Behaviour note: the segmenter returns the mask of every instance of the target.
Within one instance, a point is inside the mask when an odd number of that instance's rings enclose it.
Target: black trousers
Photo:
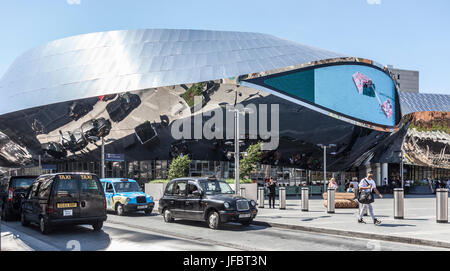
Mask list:
[[[273,207],[274,209],[275,207],[275,194],[268,194],[269,202],[269,208]]]

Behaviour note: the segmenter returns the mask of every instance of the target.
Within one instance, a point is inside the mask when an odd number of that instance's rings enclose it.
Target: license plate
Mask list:
[[[73,210],[71,209],[66,209],[68,210],[63,210],[63,216],[72,216],[73,214]]]
[[[248,218],[252,215],[250,214],[241,214],[240,213],[239,218]]]
[[[57,208],[75,208],[77,207],[77,203],[76,202],[74,203],[59,203],[57,204]]]
[[[146,206],[137,206],[138,209],[145,209],[148,207]]]

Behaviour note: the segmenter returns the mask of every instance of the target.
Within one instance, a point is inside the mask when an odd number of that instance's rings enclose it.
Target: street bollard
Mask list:
[[[259,187],[258,190],[258,207],[260,208],[264,208],[265,194],[264,196],[265,192],[265,188],[263,187]]]
[[[304,211],[308,211],[309,207],[309,188],[307,187],[302,187],[301,190],[301,203],[302,205],[301,210]]]
[[[327,193],[327,213],[335,213],[335,189],[333,188],[328,188]]]
[[[394,219],[403,219],[404,217],[404,192],[403,188],[395,188],[394,191]]]
[[[242,197],[246,197],[246,191],[245,187],[240,187],[240,196]]]
[[[448,189],[440,188],[436,190],[436,219],[437,223],[448,223]]]
[[[286,209],[286,188],[284,187],[279,187],[279,209]]]

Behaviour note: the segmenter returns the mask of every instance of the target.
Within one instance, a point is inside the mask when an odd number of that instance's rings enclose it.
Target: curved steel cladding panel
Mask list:
[[[56,40],[28,51],[16,60],[0,81],[0,94],[3,98],[0,102],[0,115],[25,109],[55,103],[102,95],[149,88],[213,80],[278,69],[324,59],[343,57],[343,55],[299,44],[269,35],[256,33],[192,30],[176,30],[148,29],[146,30],[128,30],[93,33]]]
[[[429,111],[442,112],[450,112],[450,95],[438,94],[428,94],[416,93],[402,92],[400,91],[399,93],[402,111],[403,114],[405,115],[416,112],[425,112]]]

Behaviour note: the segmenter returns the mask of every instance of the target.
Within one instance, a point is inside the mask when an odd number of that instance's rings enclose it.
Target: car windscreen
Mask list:
[[[14,189],[27,189],[32,185],[36,178],[30,177],[28,178],[16,178],[12,179],[11,183],[11,187]]]
[[[79,193],[79,176],[77,175],[63,174],[65,175],[59,175],[56,177],[55,194],[60,197],[64,197],[66,196],[73,197],[77,194]]]
[[[217,180],[209,180],[205,181],[201,181],[200,184],[205,194],[234,194],[233,190],[226,182]]]
[[[142,191],[138,184],[135,182],[116,182],[118,183],[114,183],[115,192],[117,193],[128,192],[140,192]]]
[[[80,176],[81,188],[81,192],[84,193],[98,195],[102,193],[103,192],[101,192],[103,188],[100,183],[97,176],[93,175],[85,174],[81,175]]]

